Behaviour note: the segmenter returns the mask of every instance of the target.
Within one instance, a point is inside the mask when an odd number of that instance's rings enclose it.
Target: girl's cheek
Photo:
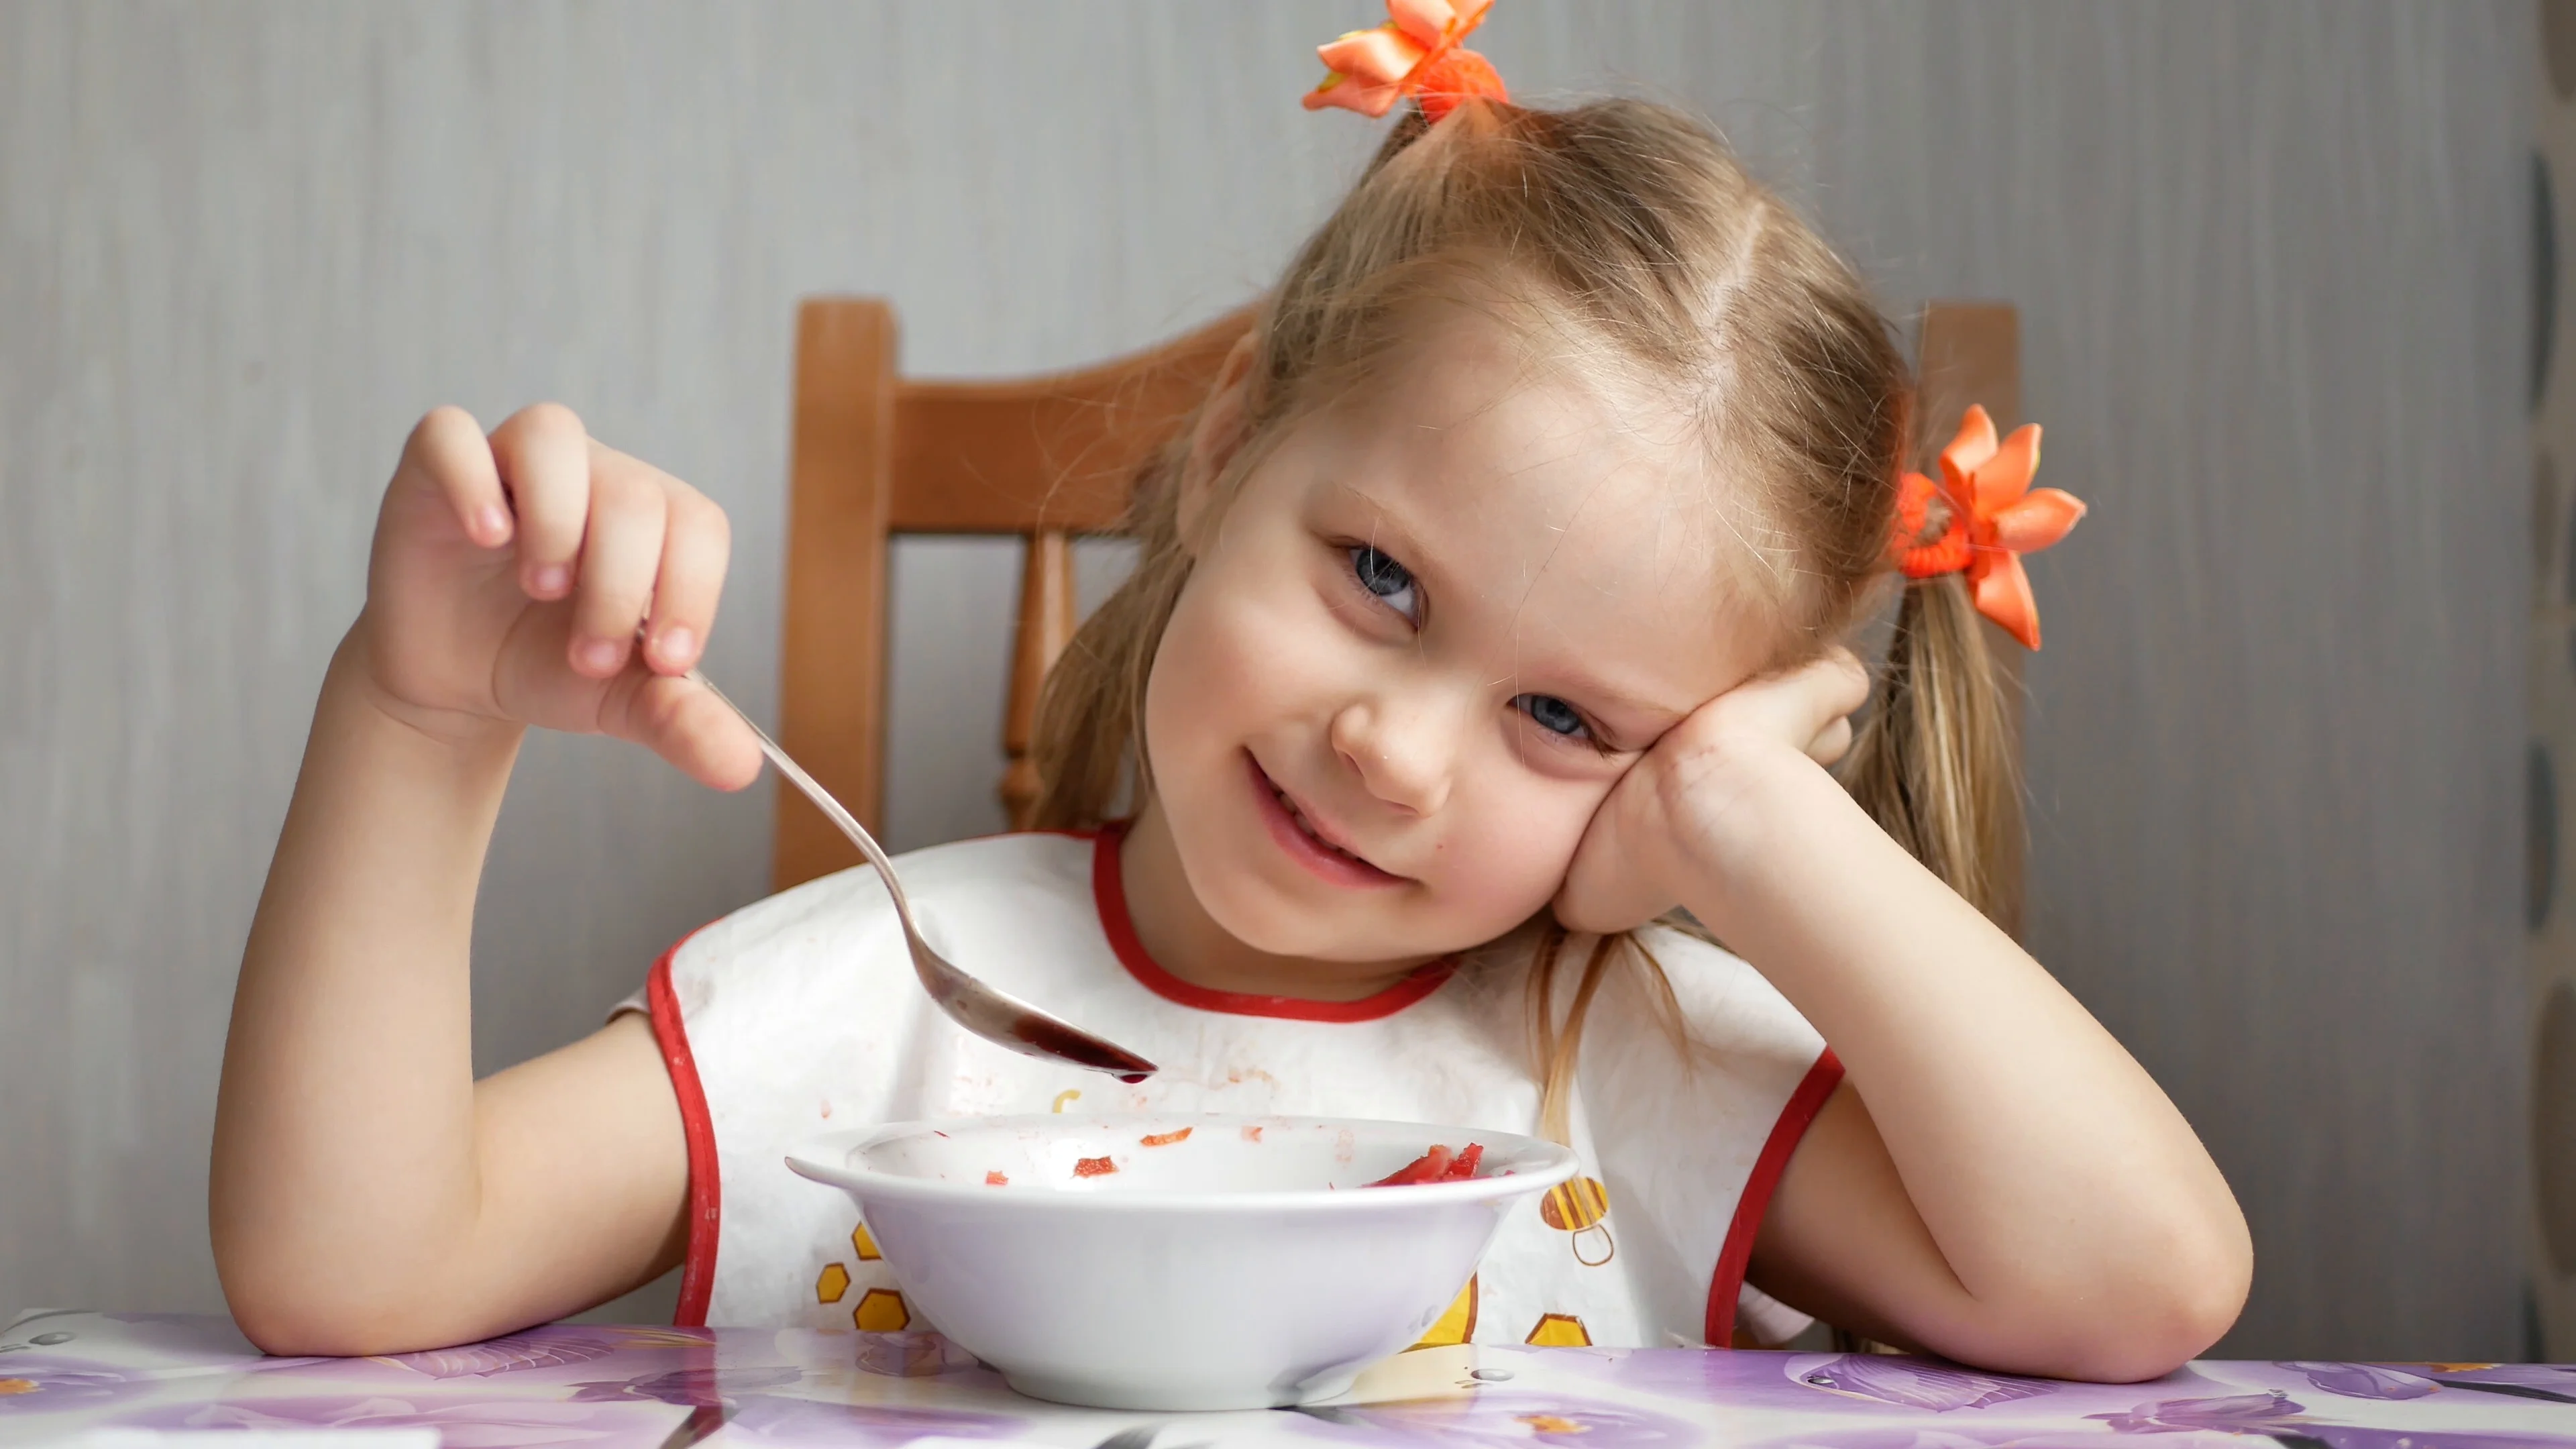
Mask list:
[[[1156,777],[1178,785],[1189,762],[1207,748],[1206,741],[1222,727],[1224,706],[1231,697],[1230,680],[1221,676],[1222,656],[1207,648],[1204,601],[1194,579],[1177,604],[1160,641],[1147,679],[1144,705],[1146,754]]]
[[[1147,744],[1158,771],[1182,758],[1220,752],[1230,756],[1248,732],[1257,732],[1318,669],[1319,640],[1311,620],[1300,618],[1286,590],[1255,588],[1242,559],[1220,554],[1187,586],[1166,628],[1147,684]]]
[[[1199,620],[1197,647],[1246,708],[1309,714],[1355,682],[1367,665],[1346,624],[1333,616],[1305,576],[1285,560],[1264,560],[1268,568],[1250,569],[1210,594]]]
[[[1505,760],[1482,767],[1488,788],[1479,791],[1474,816],[1449,835],[1447,871],[1460,894],[1461,905],[1502,920],[1495,932],[1511,928],[1553,899],[1561,887],[1604,791],[1570,787],[1566,782],[1513,777],[1514,764]]]

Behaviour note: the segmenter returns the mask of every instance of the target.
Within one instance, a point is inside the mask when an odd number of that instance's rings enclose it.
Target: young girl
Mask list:
[[[935,1115],[1140,1108],[1366,1116],[1561,1136],[1583,1156],[1583,1176],[1514,1217],[1434,1340],[1724,1346],[1808,1313],[1869,1336],[2004,1370],[2116,1380],[2159,1375],[2215,1341],[2243,1303],[2251,1246],[2228,1188],[2179,1113],[2113,1039],[1986,915],[1988,845],[2017,827],[1976,607],[2037,637],[2013,549],[2063,531],[2071,499],[1994,512],[2026,484],[2035,438],[1964,431],[1945,488],[1901,483],[1911,416],[1906,370],[1857,278],[1697,123],[1639,102],[1528,110],[1485,96],[1408,112],[1350,196],[1300,252],[1135,509],[1142,560],[1049,679],[1040,734],[1045,833],[940,846],[900,863],[926,927],[966,969],[1162,1064],[1141,1086],[1009,1054],[954,1029],[916,989],[881,883],[862,867],[751,906],[674,946],[634,1001],[591,1037],[477,1083],[469,1071],[468,945],[477,877],[519,740],[529,725],[638,740],[710,786],[741,788],[760,767],[747,732],[689,682],[727,566],[724,516],[689,486],[591,440],[563,408],[531,407],[488,434],[453,408],[419,423],[384,498],[364,609],[335,657],[242,969],[218,1110],[211,1220],[225,1290],[246,1333],[278,1353],[382,1353],[479,1338],[598,1304],[685,1262],[681,1321],[921,1329],[842,1194],[791,1177],[781,1157],[816,1132]],[[1372,70],[1346,37],[1342,102],[1383,111],[1474,16]],[[1869,681],[1840,641],[1902,575],[1904,595],[1883,693],[1854,737]]]

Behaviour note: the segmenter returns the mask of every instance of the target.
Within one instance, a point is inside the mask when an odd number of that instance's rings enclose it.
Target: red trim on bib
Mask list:
[[[682,1013],[669,979],[672,959],[689,938],[683,937],[657,961],[648,978],[647,993],[652,1027],[661,1049],[682,1118],[688,1165],[689,1191],[688,1241],[679,1296],[673,1319],[675,1327],[704,1326],[714,1278],[721,1213],[721,1187],[715,1138],[702,1086],[689,1045]]]
[[[1758,1229],[1779,1180],[1802,1137],[1844,1076],[1844,1068],[1830,1047],[1824,1049],[1791,1095],[1772,1129],[1738,1198],[1736,1210],[1712,1274],[1704,1326],[1704,1341],[1712,1347],[1727,1348],[1732,1340],[1739,1297]]]
[[[1093,893],[1101,925],[1119,961],[1141,985],[1168,1000],[1194,1009],[1231,1014],[1334,1023],[1364,1022],[1386,1018],[1429,996],[1450,978],[1458,964],[1454,957],[1428,963],[1379,993],[1354,1001],[1321,1001],[1283,996],[1225,991],[1199,986],[1174,976],[1151,959],[1136,934],[1124,899],[1119,850],[1128,822],[1110,822],[1096,834],[1093,861]]]

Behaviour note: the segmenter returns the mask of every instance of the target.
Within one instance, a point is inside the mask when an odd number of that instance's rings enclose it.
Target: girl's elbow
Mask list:
[[[332,1303],[276,1280],[275,1275],[234,1270],[220,1272],[227,1306],[238,1330],[263,1353],[278,1356],[359,1356],[385,1350],[371,1340],[359,1315],[349,1312],[346,1304]]]
[[[294,1310],[260,1302],[231,1298],[227,1301],[236,1327],[255,1348],[266,1355],[300,1357],[341,1357],[364,1356],[366,1348],[337,1325]]]
[[[218,1275],[233,1322],[253,1345],[269,1355],[350,1357],[403,1351],[423,1346],[402,1295],[384,1293],[378,1284],[332,1283],[309,1264],[275,1256],[223,1251],[219,1244],[217,1255]]]
[[[2253,1264],[2251,1245],[2239,1219],[2233,1241],[2219,1245],[2200,1261],[2178,1263],[2167,1285],[2161,1315],[2163,1330],[2158,1359],[2169,1360],[2153,1371],[2158,1376],[2206,1352],[2233,1328],[2250,1294]]]
[[[294,1296],[253,1287],[237,1288],[226,1282],[226,1303],[237,1328],[261,1352],[275,1356],[359,1356],[383,1350],[369,1341],[361,1326],[330,1306],[298,1301]]]
[[[237,1327],[252,1344],[266,1354],[277,1356],[357,1357],[405,1352],[451,1343],[473,1335],[445,1335],[424,1331],[407,1316],[384,1305],[316,1296],[308,1298],[227,1293],[227,1303]]]
[[[2193,1246],[2175,1245],[2159,1262],[2113,1294],[2068,1333],[2066,1361],[2051,1371],[2064,1377],[2103,1382],[2136,1382],[2161,1377],[2206,1352],[2232,1328],[2248,1299],[2253,1255],[2240,1218],[2231,1233],[2214,1234],[2211,1241]]]

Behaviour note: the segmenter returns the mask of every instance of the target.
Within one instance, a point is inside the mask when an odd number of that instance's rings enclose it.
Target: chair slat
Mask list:
[[[890,527],[897,533],[1026,533],[1045,527],[1076,533],[1106,533],[1120,524],[1138,468],[1175,434],[1206,394],[1220,363],[1253,320],[1247,308],[1162,346],[1087,369],[1031,379],[990,383],[909,381],[899,384]]]
[[[1027,830],[1039,791],[1038,772],[1029,757],[1039,697],[1047,673],[1072,638],[1076,622],[1074,562],[1068,534],[1049,528],[1029,537],[1024,560],[1013,661],[1003,733],[1006,767],[999,791],[1013,830]]]
[[[882,826],[888,479],[893,433],[897,330],[892,308],[877,298],[820,298],[800,307],[781,655],[779,742],[871,830]],[[811,804],[780,780],[773,829],[773,888],[781,889],[859,862],[860,855]]]

